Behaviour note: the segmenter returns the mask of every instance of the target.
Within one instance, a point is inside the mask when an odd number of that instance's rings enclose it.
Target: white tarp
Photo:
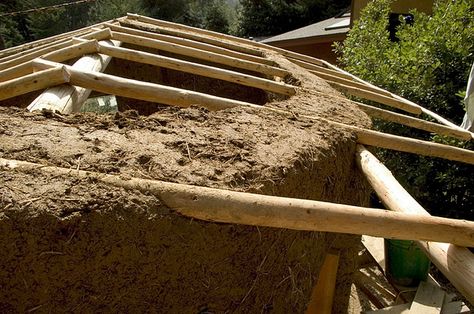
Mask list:
[[[474,65],[473,63],[471,70],[470,75],[467,86],[465,99],[464,100],[466,112],[461,127],[472,132],[474,132]]]

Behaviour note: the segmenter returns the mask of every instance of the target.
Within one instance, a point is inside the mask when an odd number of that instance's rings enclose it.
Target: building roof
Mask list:
[[[331,35],[335,35],[344,34],[348,32],[350,28],[350,23],[351,13],[347,12],[340,15],[291,31],[272,37],[266,39],[261,42],[270,43],[283,41],[292,40],[315,37],[319,37]]]

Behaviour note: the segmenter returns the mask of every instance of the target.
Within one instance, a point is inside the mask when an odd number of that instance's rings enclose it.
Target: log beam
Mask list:
[[[373,101],[392,107],[403,110],[410,113],[417,114],[423,113],[421,107],[415,104],[409,104],[406,102],[390,97],[385,96],[379,93],[374,92],[342,84],[338,83],[336,85],[337,89],[342,89],[345,93],[349,94],[349,95]]]
[[[471,133],[467,131],[458,130],[444,125],[431,122],[386,110],[378,108],[357,102],[353,102],[363,111],[373,118],[384,119],[382,120],[398,123],[407,126],[430,132],[436,133],[440,135],[449,136],[459,139],[464,140],[471,140]]]
[[[65,66],[70,76],[70,84],[87,89],[124,97],[165,104],[183,107],[188,107],[192,105],[199,105],[210,110],[220,110],[240,106],[245,106],[257,108],[260,106],[245,102],[205,94],[162,85],[138,81],[95,72],[78,70],[70,66]],[[57,63],[47,61],[39,59],[34,61],[34,67],[41,69],[56,67]]]
[[[357,146],[356,160],[359,167],[385,206],[392,211],[405,213],[411,215],[422,215],[428,218],[430,215],[399,183],[385,166],[372,154],[362,146]],[[474,255],[466,248],[444,243],[417,241],[418,244],[438,268],[450,281],[470,302],[474,302]]]
[[[68,39],[67,41],[62,42],[52,45],[53,46],[42,47],[39,49],[28,53],[24,55],[10,60],[5,62],[0,63],[0,70],[4,70],[14,66],[16,66],[25,62],[30,61],[36,58],[44,55],[70,46],[74,44],[72,39]],[[110,29],[100,29],[102,30],[97,30],[91,33],[80,36],[79,38],[88,39],[104,40],[110,37]]]
[[[143,52],[131,49],[119,48],[106,45],[99,43],[99,53],[113,57],[141,63],[148,64],[192,74],[213,78],[247,86],[253,87],[280,94],[290,96],[295,94],[295,88],[289,85],[237,72],[200,64]]]
[[[282,228],[297,230],[318,231],[357,234],[365,234],[389,238],[412,239],[441,239],[448,242],[454,241],[459,244],[466,245],[474,245],[474,222],[419,215],[399,213],[383,210],[308,200],[269,196],[188,185],[136,178],[121,178],[120,176],[37,164],[28,162],[4,159],[0,159],[0,167],[7,169],[22,171],[30,171],[34,170],[44,173],[87,179],[93,179],[103,183],[128,189],[135,189],[156,195],[165,205],[186,216],[208,221]]]
[[[87,88],[76,86],[71,82],[72,85],[64,85],[52,87],[44,92],[39,96],[28,106],[28,110],[32,111],[46,109],[67,113],[75,112],[79,111],[83,104],[88,98],[92,90]],[[90,71],[95,71],[99,72],[104,71],[111,59],[109,56],[93,53],[82,57],[77,61],[74,64],[70,69],[78,69]],[[50,55],[49,58],[56,59],[60,59],[65,57],[65,53],[71,53],[71,49],[70,49],[61,54]],[[120,45],[120,42],[114,41],[101,41],[102,45],[109,45],[111,46]],[[96,43],[89,43],[84,43],[91,51],[93,48],[97,49]]]
[[[25,76],[0,83],[0,101],[34,91],[44,89],[53,86],[66,83],[69,81],[69,75],[63,66],[56,66],[45,70],[30,74]]]
[[[180,45],[154,39],[117,32],[112,32],[112,38],[126,43],[160,50],[208,61],[246,70],[252,71],[272,76],[286,77],[290,73],[283,69],[249,61],[235,58],[215,53]]]
[[[240,42],[245,44],[244,45],[235,43],[237,37],[229,36],[230,40],[226,36],[216,32],[212,32],[214,35],[209,36],[209,32],[201,29],[187,26],[180,24],[155,19],[144,16],[127,13],[127,18],[131,20],[136,20],[153,25],[158,26],[161,32],[167,34],[202,42],[229,49],[257,56],[263,56],[263,52],[248,45],[247,42]]]
[[[128,27],[124,27],[117,25],[105,23],[104,25],[111,29],[113,31],[120,32],[132,35],[140,36],[163,41],[198,49],[232,57],[237,59],[241,59],[274,66],[274,62],[265,58],[247,54],[201,42],[184,38],[137,29],[131,27],[150,27],[149,25],[139,22],[124,20],[126,21],[121,21],[121,25],[124,25]]]

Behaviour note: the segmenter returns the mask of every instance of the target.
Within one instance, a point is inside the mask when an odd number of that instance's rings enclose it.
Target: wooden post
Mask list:
[[[313,290],[306,314],[332,314],[332,308],[335,292],[340,253],[339,251],[336,252],[329,252],[326,256],[319,274],[317,283]]]
[[[32,111],[45,109],[49,109],[54,111],[58,111],[62,113],[78,112],[93,90],[77,86],[67,85],[62,85],[60,86],[53,87],[47,90],[39,96],[28,106],[28,110]],[[111,59],[109,56],[97,54],[90,54],[84,56],[74,63],[71,69],[78,69],[94,71],[104,71]],[[120,45],[120,42],[114,41],[101,41],[101,44],[113,46]],[[49,55],[53,59],[61,57],[65,55]],[[86,46],[91,44],[85,43]]]
[[[112,32],[112,38],[127,43],[152,48],[178,54],[208,61],[222,64],[238,68],[265,74],[271,76],[277,76],[284,77],[290,73],[283,69],[249,61],[235,58],[194,48],[184,46],[162,41],[139,36],[116,32]]]
[[[0,83],[0,100],[3,100],[34,91],[65,83],[69,81],[69,76],[64,67],[60,66],[34,73],[18,78]]]
[[[162,56],[130,49],[113,47],[99,44],[99,53],[105,54],[114,57],[136,62],[149,64],[161,67],[198,75],[217,79],[257,88],[285,95],[295,95],[295,88],[289,85],[237,72],[200,64]]]
[[[430,216],[428,212],[401,186],[391,173],[378,159],[362,146],[357,146],[356,160],[359,167],[381,200],[387,208],[397,212],[403,212],[409,214]],[[474,303],[474,255],[466,248],[461,247],[444,243],[417,241],[418,244],[437,267],[450,281],[469,301]]]
[[[69,177],[86,178],[97,180],[106,184],[122,187],[126,189],[135,189],[156,195],[167,206],[186,216],[208,221],[292,229],[296,230],[319,231],[358,234],[365,234],[390,238],[411,239],[435,239],[465,245],[474,245],[474,222],[470,222],[444,218],[399,213],[383,210],[322,202],[245,193],[158,181],[133,178],[123,179],[119,176],[57,167],[50,167],[28,162],[0,159],[0,165],[8,169],[16,169],[20,171],[29,171],[33,170],[56,175],[65,175]]]

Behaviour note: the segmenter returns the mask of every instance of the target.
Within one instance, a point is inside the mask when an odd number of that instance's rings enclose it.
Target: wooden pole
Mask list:
[[[474,245],[474,222],[435,217],[398,213],[389,211],[323,202],[270,196],[231,191],[135,178],[128,178],[124,179],[119,176],[43,165],[20,161],[0,159],[0,166],[10,169],[25,171],[35,170],[44,173],[72,177],[93,179],[104,183],[129,189],[135,189],[156,195],[167,206],[186,216],[209,221],[312,231],[319,231],[358,234],[366,234],[383,237],[405,239],[441,239],[445,241],[454,241],[458,244],[467,245]]]
[[[411,127],[430,132],[433,132],[442,135],[449,136],[463,140],[471,140],[471,133],[467,131],[463,131],[456,129],[440,124],[430,122],[405,115],[401,114],[378,108],[357,102],[353,102],[363,111],[373,118],[377,118],[392,122],[402,124]]]
[[[28,110],[32,111],[45,109],[49,109],[54,111],[58,111],[62,113],[69,113],[79,111],[83,104],[88,98],[92,90],[78,86],[66,85],[62,85],[53,87],[47,90],[40,95],[28,106]],[[75,62],[73,66],[67,68],[74,69],[78,69],[90,71],[104,71],[111,59],[111,57],[95,53],[93,54],[85,55]],[[67,58],[70,54],[81,53],[81,49],[69,49],[69,50],[49,56],[49,58],[58,59]],[[101,41],[101,45],[112,45],[110,46],[120,45],[120,42],[114,41]],[[96,43],[88,43],[84,43],[88,50],[97,49]]]
[[[372,92],[375,92],[381,94],[385,96],[389,96],[388,92],[384,94],[377,90],[378,89],[371,88],[371,87],[358,82],[338,76],[326,73],[323,71],[317,70],[309,70],[309,72],[323,79],[329,83],[330,84],[334,84],[337,86],[338,84],[342,84],[344,85],[353,87]]]
[[[12,79],[27,75],[32,73],[33,70],[31,61],[27,61],[27,62],[0,71],[0,82],[4,82]]]
[[[310,56],[301,54],[283,49],[259,42],[211,31],[192,27],[170,22],[155,19],[134,14],[128,14],[127,19],[138,20],[147,23],[167,28],[167,30],[174,30],[176,36],[183,36],[183,37],[192,35],[192,33],[202,35],[198,36],[194,35],[198,40],[203,41],[210,39],[216,38],[221,40],[210,42],[217,45],[222,44],[223,40],[235,43],[235,42],[254,48],[252,52],[252,50],[247,51],[247,53],[252,53],[256,55],[263,50],[268,50],[280,53],[282,55],[296,59],[318,64],[323,65],[323,61]],[[239,46],[234,48],[238,50]]]
[[[149,31],[137,29],[131,27],[145,28],[149,28],[149,25],[135,21],[125,20],[120,22],[121,24],[129,27],[124,27],[112,24],[103,24],[108,27],[113,31],[125,33],[132,35],[140,36],[172,43],[211,52],[236,58],[274,66],[274,62],[265,58],[247,54],[201,42],[184,38],[161,34]]]
[[[363,129],[353,129],[357,136],[357,142],[361,144],[405,152],[413,153],[421,155],[437,157],[455,161],[458,161],[470,164],[474,164],[474,151],[459,148],[441,144],[409,138]]]
[[[69,82],[69,76],[64,67],[58,66],[38,72],[4,82],[0,83],[0,101],[6,99],[34,91]]]
[[[105,54],[114,57],[136,62],[149,64],[161,67],[198,75],[217,79],[235,83],[242,85],[258,88],[268,91],[290,96],[295,94],[295,88],[289,85],[237,72],[200,64],[162,56],[130,49],[118,48],[99,44],[99,53]]]
[[[397,212],[401,212],[413,215],[422,215],[429,217],[430,215],[398,182],[387,168],[372,154],[360,144],[357,148],[356,160],[359,167],[381,200],[387,208]],[[425,252],[431,260],[438,268],[450,281],[469,301],[474,303],[474,255],[466,248],[461,247],[444,243],[428,242],[419,241],[418,244]]]
[[[74,40],[70,39],[69,40],[50,46],[42,48],[24,55],[8,61],[0,63],[0,70],[3,70],[13,66],[15,66],[31,60],[40,56],[71,46]],[[98,30],[89,34],[84,35],[79,38],[85,39],[98,39],[96,40],[108,39],[110,36],[110,30],[105,29],[103,30]]]
[[[201,29],[187,26],[180,24],[169,22],[155,19],[144,16],[133,14],[128,14],[127,18],[131,20],[136,20],[153,25],[158,26],[161,32],[167,34],[203,42],[217,46],[257,56],[263,56],[263,52],[248,45],[247,42],[242,42],[236,43],[235,37],[229,36],[230,37],[215,35],[216,34],[222,34],[215,32],[209,37],[209,32]]]
[[[107,94],[111,94],[136,99],[183,107],[188,107],[192,105],[199,105],[210,110],[220,110],[240,106],[246,106],[256,108],[260,106],[245,102],[205,94],[166,86],[113,76],[96,72],[86,71],[82,71],[69,66],[65,66],[70,74],[70,84],[97,91]],[[57,66],[57,63],[41,60],[35,60],[34,65],[36,68],[43,69]]]
[[[290,73],[283,69],[262,64],[245,60],[238,59],[231,57],[210,52],[198,49],[175,44],[168,42],[117,32],[111,32],[114,39],[127,43],[156,49],[200,59],[233,67],[256,72],[272,76],[286,77]]]
[[[320,271],[317,283],[313,290],[310,302],[307,309],[306,314],[332,314],[332,307],[334,299],[339,261],[340,255],[340,251],[335,252],[329,252],[326,256]]]
[[[375,93],[370,91],[361,89],[338,83],[337,82],[336,86],[341,89],[348,94],[357,97],[373,101],[389,106],[409,112],[415,114],[421,114],[422,110],[420,106],[416,105],[409,104],[405,102],[389,97],[383,95],[379,93]]]
[[[333,65],[326,61],[321,60],[325,66],[344,75],[357,81],[372,87],[381,90],[379,91],[388,92],[381,88],[363,80],[360,78]],[[435,113],[425,108],[420,106],[422,112],[441,123],[452,128],[457,129],[460,131],[465,131],[464,129]],[[417,104],[406,99],[402,97],[392,93],[389,94],[396,99],[407,103],[413,105],[418,105]],[[474,139],[474,133],[470,131],[471,135],[471,138]]]

